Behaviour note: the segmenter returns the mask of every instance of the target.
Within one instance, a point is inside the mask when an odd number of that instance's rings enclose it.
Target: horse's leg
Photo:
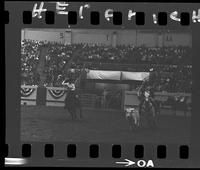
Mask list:
[[[131,121],[130,122],[131,126],[131,130],[134,130],[134,122],[135,124],[133,117],[131,117]]]
[[[71,110],[69,111],[71,116],[72,122],[74,119],[74,117],[72,111]]]
[[[153,118],[152,116],[153,121],[152,119],[152,126],[154,129],[157,125],[156,120],[156,114]]]
[[[77,116],[77,109],[75,107],[74,111],[74,115],[75,119],[79,118]]]
[[[70,109],[70,108],[67,107],[67,104],[65,108],[67,112],[68,115],[69,113],[72,118],[71,114]]]
[[[74,110],[73,108],[73,113],[75,121],[77,118],[76,111],[76,107]]]
[[[156,129],[158,126],[157,115],[155,115],[155,118],[154,116],[153,121],[154,125],[153,125]]]
[[[76,119],[74,110],[75,109],[71,108],[71,112],[72,120],[75,120]]]
[[[150,127],[151,127],[151,120],[149,119],[151,119],[149,114],[151,113],[147,113],[146,117],[147,119],[147,126]]]
[[[71,112],[69,108],[67,108],[68,113],[69,113],[72,120],[73,120],[73,118]]]
[[[141,128],[142,128],[144,123],[143,119],[144,119],[143,113],[142,110],[139,114],[139,123]]]
[[[140,129],[140,117],[138,117],[138,126]]]
[[[151,129],[153,126],[153,119],[155,112],[155,108],[153,107],[154,106],[149,103],[149,104],[148,108],[149,106],[148,111],[148,125]]]
[[[156,113],[159,114],[160,114],[160,103],[158,101],[156,104]]]
[[[132,124],[131,117],[128,117],[127,122],[128,120],[129,129],[132,130]]]
[[[133,120],[133,127],[136,128],[137,126],[137,118],[136,117],[132,118]]]
[[[80,105],[79,107],[80,119],[82,119],[83,118],[82,113],[82,107]]]
[[[152,120],[152,127],[156,127],[156,115],[157,113],[154,107],[152,105],[152,116],[151,114],[152,118],[151,116]]]
[[[151,115],[150,116],[150,127],[153,128],[154,128],[154,124],[155,126],[154,122],[155,124],[154,120],[155,122],[153,114]]]
[[[71,116],[72,122],[74,119],[73,109],[69,108],[68,110]]]
[[[76,106],[72,107],[75,108],[73,110],[75,119],[78,119],[77,113],[77,109],[78,110]]]
[[[82,119],[82,115],[81,108],[78,102],[76,111],[80,112],[79,113],[79,118]],[[78,119],[78,116],[77,117]]]

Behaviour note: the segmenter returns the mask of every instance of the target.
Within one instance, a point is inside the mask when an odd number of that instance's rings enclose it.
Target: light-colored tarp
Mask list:
[[[132,80],[141,81],[148,77],[149,77],[149,72],[122,72],[122,75],[121,80]]]
[[[109,80],[120,80],[121,72],[119,71],[110,71],[94,70],[90,70],[88,74],[87,75],[87,79],[94,79]]]
[[[90,70],[88,74],[87,72],[87,79],[92,79],[109,80],[132,80],[141,81],[148,77],[149,77],[149,72],[134,72],[118,71],[113,71],[97,70]]]

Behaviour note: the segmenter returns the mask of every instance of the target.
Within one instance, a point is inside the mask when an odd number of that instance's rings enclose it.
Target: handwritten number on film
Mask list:
[[[35,3],[32,12],[32,17],[36,17],[39,19],[43,18],[42,17],[42,13],[47,11],[47,10],[44,6],[44,2],[40,2],[40,4]],[[68,15],[67,7],[69,7],[69,3],[63,2],[56,2],[56,14],[61,15]],[[79,17],[80,19],[84,19],[84,11],[92,7],[91,6],[90,4],[84,4],[79,7]],[[194,10],[193,9],[192,15],[192,19],[193,23],[200,22],[200,9],[198,9],[198,12]],[[105,19],[109,22],[113,16],[114,9],[106,9],[104,13],[104,15]],[[170,19],[175,21],[180,22],[181,20],[178,16],[178,11],[174,11],[170,13]],[[127,15],[129,22],[136,14],[137,13],[131,10],[128,10],[128,15]],[[157,14],[152,14],[152,19],[154,24],[157,24]]]

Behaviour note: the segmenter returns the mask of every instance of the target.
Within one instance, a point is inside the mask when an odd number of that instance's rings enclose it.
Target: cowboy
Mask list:
[[[154,91],[152,85],[152,80],[151,82],[149,77],[147,78],[145,79],[147,80],[144,80],[138,91],[138,96],[140,101],[139,108],[139,115],[141,112],[141,108],[146,98],[149,98],[151,103],[153,104],[154,108],[156,108],[156,106],[154,96]]]
[[[62,85],[66,86],[68,90],[69,89],[71,91],[75,91],[75,84],[74,84],[72,79],[70,78],[66,84],[64,79],[63,83],[62,81]]]
[[[69,90],[69,94],[68,92],[65,99],[65,103],[67,103],[68,99],[73,96],[75,95],[75,91],[76,87],[75,89],[75,84],[74,84],[72,79],[70,77],[68,81],[69,82],[65,82],[66,80],[63,81],[62,84],[64,86],[68,89],[66,90]],[[65,107],[66,109],[66,104]],[[75,97],[77,97],[76,95]]]

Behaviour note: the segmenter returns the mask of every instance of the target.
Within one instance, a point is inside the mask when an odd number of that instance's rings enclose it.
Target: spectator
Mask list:
[[[162,47],[156,48],[138,47],[121,45],[114,48],[101,44],[63,44],[55,42],[24,40],[21,43],[21,66],[22,84],[31,85],[37,85],[40,81],[40,76],[38,75],[39,53],[39,49],[44,45],[49,47],[45,61],[44,72],[46,78],[45,83],[49,86],[61,86],[61,84],[59,76],[64,77],[73,77],[74,80],[79,74],[83,63],[86,63],[87,68],[92,69],[120,70],[135,71],[147,71],[151,68],[155,69],[154,85],[155,89],[159,91],[178,92],[191,92],[192,79],[191,66],[191,57],[190,53],[191,49],[190,47]],[[73,53],[78,50],[81,50],[81,54],[76,61],[72,62],[73,73],[68,72],[65,68],[71,58]]]

